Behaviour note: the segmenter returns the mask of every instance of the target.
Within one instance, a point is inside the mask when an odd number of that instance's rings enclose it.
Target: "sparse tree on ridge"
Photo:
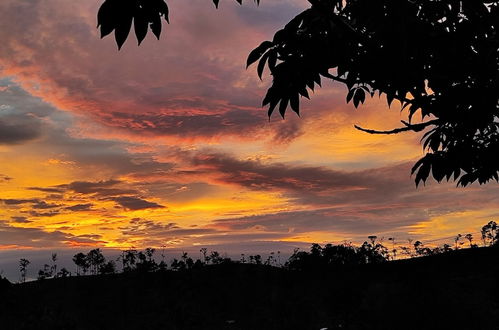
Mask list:
[[[145,253],[146,256],[148,261],[151,262],[153,261],[153,257],[155,252],[156,252],[156,249],[152,248],[146,248],[144,253]]]
[[[402,246],[401,249],[402,250],[402,254],[403,254],[410,258],[411,256],[412,258],[413,254],[411,247]]]
[[[142,272],[153,272],[157,270],[158,266],[156,262],[153,257],[155,252],[155,248],[146,248],[144,252],[140,251],[137,253],[137,257],[138,261],[135,266],[135,270]]]
[[[129,249],[129,250],[124,251],[123,258],[123,271],[125,272],[134,270],[138,256],[137,250],[133,249]]]
[[[393,237],[389,237],[388,240],[392,242],[392,251],[391,249],[392,255],[392,260],[395,260],[397,256],[397,249],[395,247],[395,238]]]
[[[53,268],[48,264],[44,264],[43,268],[38,271],[38,275],[37,279],[40,280],[46,279],[52,277],[53,275],[53,271],[52,273]]]
[[[497,223],[494,221],[490,221],[490,222],[483,226],[481,230],[482,238],[484,242],[484,246],[488,242],[489,245],[493,245],[495,244],[499,234],[499,229]]]
[[[210,260],[212,264],[220,264],[223,260],[223,259],[218,251],[211,251],[209,258],[209,262]]]
[[[458,250],[459,247],[458,244],[462,236],[463,235],[459,234],[454,238],[455,246],[455,250]]]
[[[472,240],[473,242],[473,235],[470,233],[469,233],[465,235],[465,237],[469,242],[470,249],[472,246],[473,248]]]
[[[186,266],[184,262],[181,260],[179,260],[175,258],[172,261],[170,266],[172,270],[177,271],[185,270]]]
[[[89,251],[86,257],[87,260],[90,267],[91,273],[95,275],[99,272],[99,268],[105,263],[105,258],[99,248],[95,249],[93,249]]]
[[[77,275],[81,275],[82,272],[84,276],[85,275],[89,267],[89,263],[85,254],[80,252],[75,255],[74,255],[73,259],[72,259],[75,264],[77,267],[76,271]]]
[[[27,272],[27,268],[30,263],[31,262],[27,259],[21,258],[19,263],[20,271],[21,278],[20,279],[21,283],[25,283],[26,279]]]
[[[57,277],[65,278],[66,277],[71,276],[71,272],[67,270],[67,269],[63,267],[59,272],[58,271]]]
[[[52,265],[51,271],[53,275],[57,277],[57,253],[54,253],[51,255]]]
[[[200,254],[201,252],[203,256],[203,260],[204,264],[207,264],[209,261],[209,256],[207,254],[207,248],[201,248],[200,250]]]
[[[292,270],[311,270],[315,271],[333,267],[340,267],[346,265],[360,265],[386,262],[395,259],[395,255],[391,256],[389,250],[382,244],[383,238],[372,235],[360,246],[348,243],[338,245],[328,244],[324,246],[315,243],[311,245],[310,252],[302,251],[295,249],[293,253],[285,263],[284,268]],[[116,273],[116,265],[114,261],[107,262],[100,249],[96,248],[85,254],[80,252],[73,256],[73,261],[77,267],[76,275],[86,274],[90,267],[91,275]],[[154,248],[148,248],[143,251],[129,250],[124,254],[126,262],[124,272],[132,271],[137,272],[150,272],[167,271],[167,264],[163,261],[158,265],[154,259]],[[413,243],[413,249],[403,246],[399,247],[403,254],[410,258],[419,256],[426,257],[446,253],[457,250],[465,242],[459,242],[462,237],[469,241],[469,247],[474,248],[478,247],[473,242],[473,235],[469,233],[463,236],[459,234],[454,237],[454,244],[445,244],[435,247],[426,247],[419,239]],[[194,262],[187,252],[183,252],[179,259],[174,258],[171,263],[171,269],[175,271],[184,271],[201,268],[207,264],[198,259]],[[55,277],[67,277],[72,275],[64,266],[58,273],[53,272],[57,269],[53,265],[57,259],[56,254],[52,254],[52,265],[46,264],[38,273],[39,280]],[[487,245],[492,246],[498,243],[499,229],[495,221],[491,221],[482,227],[482,237]],[[282,266],[279,262],[280,251],[277,251],[277,257],[272,251],[264,262],[259,254],[248,256],[249,263],[254,265],[277,266]],[[235,264],[244,262],[233,262],[225,253],[222,257],[218,251],[211,251],[205,260],[210,260],[211,264]],[[26,282],[27,267],[30,263],[28,259],[19,259],[20,283]],[[387,238],[393,245],[394,238]],[[242,254],[245,261],[247,255]],[[207,251],[200,249],[201,253]],[[407,240],[412,243],[412,239]]]
[[[99,266],[99,271],[98,269],[99,274],[112,274],[116,273],[116,265],[114,261],[110,260],[110,261],[104,263]]]
[[[420,241],[418,240],[413,244],[416,255],[423,256],[432,254],[431,253],[431,249],[424,247],[424,244]]]
[[[444,253],[452,251],[452,249],[451,245],[447,244],[444,244],[442,249],[442,253],[443,251]]]

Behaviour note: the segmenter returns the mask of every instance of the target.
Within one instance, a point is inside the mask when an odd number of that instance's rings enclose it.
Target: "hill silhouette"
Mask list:
[[[118,274],[58,278],[0,287],[0,317],[1,329],[242,329],[499,329],[499,247],[465,249],[431,256],[373,264],[341,266],[331,268],[296,270],[254,264],[226,263],[181,271],[167,271],[148,273],[133,272]]]

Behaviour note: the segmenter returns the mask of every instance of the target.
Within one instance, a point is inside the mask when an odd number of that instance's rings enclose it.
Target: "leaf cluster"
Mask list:
[[[169,23],[169,11],[166,2],[162,0],[105,0],[98,11],[97,19],[98,23],[97,27],[100,28],[102,38],[115,31],[115,38],[118,48],[120,49],[128,37],[130,31],[133,23],[136,37],[139,45],[146,36],[149,29],[159,39],[162,29],[162,17]]]
[[[162,31],[162,18],[169,24],[169,9],[167,3],[163,0],[105,0],[99,9],[97,17],[98,24],[97,27],[100,28],[101,38],[105,37],[114,31],[115,38],[118,48],[121,49],[129,34],[133,23],[135,34],[139,45],[144,39],[150,29],[157,39],[159,39]],[[211,0],[217,9],[221,0]],[[243,0],[236,0],[241,6]],[[258,5],[261,0],[253,0]]]
[[[406,131],[419,131],[432,127],[423,134],[422,142],[426,155],[416,163],[412,170],[417,184],[426,181],[430,174],[438,181],[454,179],[463,187],[477,180],[481,184],[493,179],[498,181],[499,159],[499,44],[499,1],[413,0],[316,0],[310,1],[311,7],[295,17],[282,29],[276,32],[272,41],[265,41],[249,54],[247,65],[258,62],[257,73],[261,77],[266,66],[274,79],[263,101],[263,105],[269,105],[269,117],[279,104],[279,112],[283,118],[289,105],[292,111],[299,113],[299,101],[301,97],[309,97],[308,89],[313,91],[315,84],[320,85],[322,76],[345,84],[348,90],[346,100],[356,107],[365,102],[366,96],[385,95],[389,107],[395,99],[400,102],[402,110],[407,110],[408,121],[403,121],[405,126],[391,131],[378,131],[358,128],[366,132],[390,134]],[[416,114],[427,120],[413,125],[412,120]]]

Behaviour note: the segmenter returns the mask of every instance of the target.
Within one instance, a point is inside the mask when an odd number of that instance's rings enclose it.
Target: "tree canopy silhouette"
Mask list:
[[[367,96],[384,95],[389,107],[396,99],[409,116],[400,127],[385,132],[355,126],[359,130],[373,134],[392,134],[408,131],[419,132],[425,130],[422,140],[425,155],[411,168],[417,185],[432,175],[437,181],[454,180],[460,185],[465,186],[476,181],[482,184],[492,179],[499,181],[499,36],[497,31],[499,23],[499,1],[481,0],[308,0],[311,6],[291,20],[284,28],[276,32],[272,40],[263,42],[248,55],[247,66],[257,62],[257,74],[261,78],[266,66],[274,79],[263,100],[263,105],[267,106],[270,117],[276,108],[283,118],[288,108],[300,114],[300,97],[309,98],[309,92],[325,78],[345,84],[348,90],[345,100],[357,107],[365,102]],[[168,21],[168,8],[164,0],[105,0],[97,15],[102,38],[114,31],[119,49],[127,38],[133,22],[138,44],[143,40],[149,28],[158,39],[161,33],[161,19]],[[421,121],[413,122],[416,114],[421,115]],[[220,0],[213,0],[216,7]]]

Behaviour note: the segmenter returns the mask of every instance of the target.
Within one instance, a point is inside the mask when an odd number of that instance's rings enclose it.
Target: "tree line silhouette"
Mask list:
[[[260,254],[252,255],[241,254],[240,260],[234,260],[225,255],[221,255],[218,251],[209,251],[204,247],[200,249],[200,258],[194,260],[187,252],[183,252],[179,259],[173,258],[169,265],[165,260],[165,255],[161,253],[161,261],[157,262],[155,258],[157,250],[153,248],[147,248],[142,251],[135,249],[123,250],[118,258],[114,260],[107,260],[100,248],[93,249],[86,253],[79,252],[73,256],[72,260],[76,267],[75,276],[114,274],[120,272],[118,268],[121,263],[121,273],[140,273],[172,271],[182,271],[201,268],[210,265],[230,264],[234,263],[251,264],[283,268],[290,270],[313,270],[345,266],[371,264],[377,264],[389,261],[441,254],[460,249],[462,247],[479,248],[472,233],[463,235],[459,234],[454,237],[454,246],[449,244],[433,247],[427,246],[421,241],[408,239],[409,246],[397,246],[395,237],[389,237],[387,244],[384,239],[373,235],[368,236],[368,240],[359,246],[350,243],[321,245],[314,243],[308,252],[295,249],[291,256],[282,264],[281,257],[281,251],[271,252],[265,260]],[[43,268],[38,271],[38,280],[50,278],[65,278],[74,274],[64,267],[57,271],[58,255],[54,252],[51,256],[51,264],[44,264]],[[493,246],[499,244],[499,225],[494,221],[490,221],[480,229],[482,246]],[[21,258],[19,262],[20,283],[26,282],[28,267],[31,262],[27,259]]]

